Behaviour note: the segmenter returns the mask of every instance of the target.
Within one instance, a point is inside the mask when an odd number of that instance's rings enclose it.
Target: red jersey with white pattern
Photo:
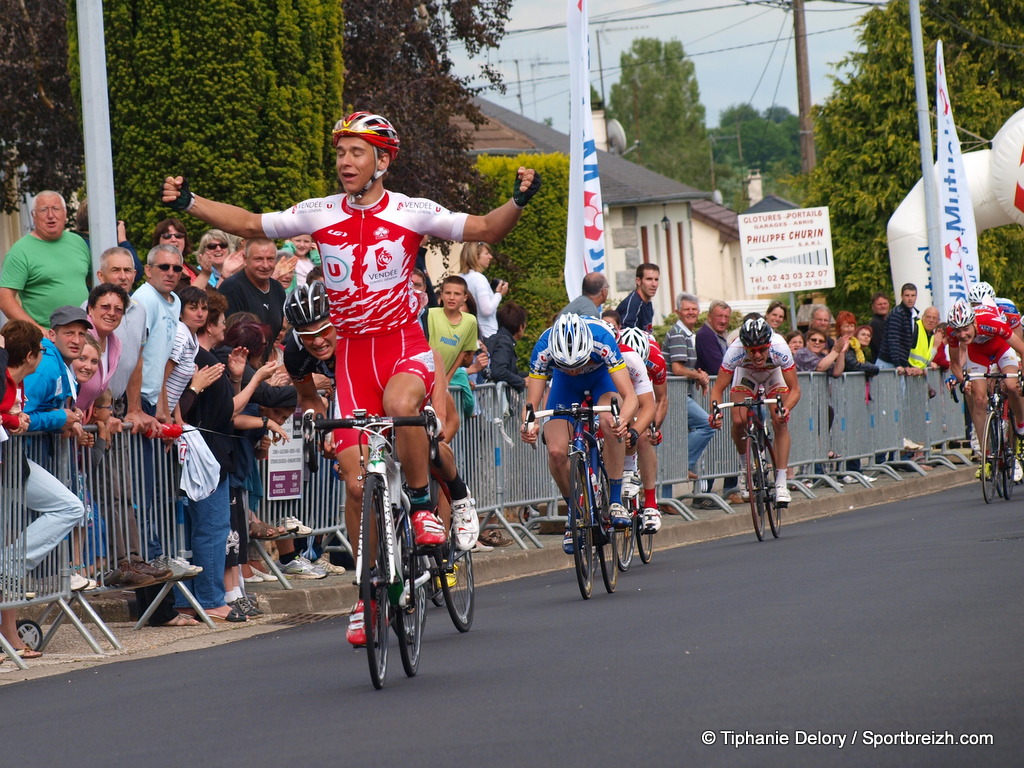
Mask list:
[[[763,365],[755,365],[739,339],[734,340],[725,352],[721,366],[725,370],[731,373],[741,367],[748,371],[768,371],[778,368],[784,371],[795,370],[795,362],[790,348],[784,337],[777,333],[772,333],[768,354]]]
[[[319,249],[330,306],[330,319],[339,334],[350,337],[391,333],[416,320],[419,308],[418,301],[410,286],[410,278],[423,235],[461,242],[468,214],[451,212],[431,200],[410,198],[400,193],[385,191],[378,202],[368,206],[355,205],[344,195],[306,200],[285,211],[262,214],[262,228],[269,238],[285,238],[302,234],[311,234]]]
[[[982,304],[975,309],[975,315],[976,335],[969,345],[969,349],[972,359],[976,359],[975,352],[992,361],[999,359],[1009,347],[1008,340],[1014,331],[1010,322],[999,308],[988,304]],[[955,333],[950,333],[948,340],[949,349],[959,349],[960,341]]]

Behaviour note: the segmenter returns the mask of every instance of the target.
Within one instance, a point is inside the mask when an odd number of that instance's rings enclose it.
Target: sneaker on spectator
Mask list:
[[[175,557],[169,557],[165,555],[155,559],[150,564],[155,567],[171,571],[170,578],[176,580],[193,577],[202,572],[201,566],[193,566],[181,558]]]
[[[365,647],[366,643],[366,635],[364,621],[364,613],[365,609],[363,600],[358,600],[350,615],[349,622],[346,633],[346,640],[354,647]]]
[[[566,528],[563,538],[562,548],[565,554],[570,555],[574,554],[574,544],[572,534],[570,529]]]
[[[323,553],[313,564],[315,566],[320,568],[328,575],[343,575],[347,570],[342,566],[338,566],[331,563],[329,555],[327,553]]]
[[[780,484],[775,487],[775,500],[777,504],[784,504],[788,505],[791,501],[791,496],[788,487],[784,484]]]
[[[70,587],[71,591],[76,592],[95,589],[98,587],[98,583],[91,579],[82,576],[79,574],[75,573],[70,576]]]
[[[290,579],[321,579],[326,577],[327,573],[322,569],[316,566],[303,556],[299,555],[282,568],[282,572]]]
[[[660,530],[662,521],[660,510],[652,507],[643,508],[643,529],[644,533],[656,533]]]
[[[243,595],[235,600],[228,604],[237,612],[249,618],[257,617],[263,615],[261,610],[257,606],[254,601],[247,596]]]
[[[144,576],[149,576],[160,581],[166,580],[171,577],[171,570],[154,566],[142,560],[132,560],[128,562],[128,566],[131,570]]]
[[[631,515],[622,504],[614,503],[609,506],[609,510],[612,526],[617,529],[623,529],[627,528],[631,525],[632,521]]]
[[[841,479],[842,484],[856,484],[860,481],[856,478],[851,475],[844,475]]]
[[[905,450],[912,451],[916,451],[921,450],[925,447],[923,445],[905,437],[903,440],[903,446]]]
[[[433,511],[426,509],[422,509],[413,513],[412,521],[416,546],[424,547],[439,546],[444,544],[447,540],[447,534],[441,522]]]
[[[300,537],[307,536],[312,534],[313,529],[306,525],[295,516],[286,516],[280,521],[279,525],[283,526],[289,533]]]
[[[472,549],[479,534],[479,520],[475,508],[475,500],[468,496],[466,498],[451,502],[451,522],[456,535],[457,546],[462,551],[468,551]]]
[[[243,582],[247,584],[255,584],[262,583],[264,580],[262,576],[259,571],[253,569],[251,576],[243,577]]]

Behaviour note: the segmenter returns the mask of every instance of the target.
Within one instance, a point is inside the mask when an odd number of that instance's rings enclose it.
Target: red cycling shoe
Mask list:
[[[417,510],[412,515],[412,522],[416,546],[424,547],[444,545],[448,538],[447,533],[442,523],[432,511],[427,509]]]

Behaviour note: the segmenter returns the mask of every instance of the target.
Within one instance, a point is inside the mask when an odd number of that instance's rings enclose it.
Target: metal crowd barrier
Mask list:
[[[80,593],[69,592],[70,564],[78,560],[102,582],[104,572],[129,554],[149,560],[162,553],[189,558],[185,517],[179,499],[177,454],[163,444],[126,432],[112,436],[108,446],[76,449],[68,439],[53,435],[12,436],[2,447],[4,460],[0,464],[0,608],[17,610],[34,605],[50,606],[43,616],[55,615],[54,624],[43,639],[44,646],[62,621],[70,621],[98,654],[102,650],[77,616],[76,607],[86,614],[116,650],[120,645]],[[951,401],[936,370],[924,377],[906,378],[885,370],[868,381],[862,374],[847,374],[835,380],[820,374],[800,374],[802,398],[791,419],[792,445],[790,466],[822,464],[807,476],[844,490],[833,478],[848,474],[866,485],[869,477],[885,472],[899,479],[894,467],[918,472],[920,463],[952,467],[951,457],[964,462],[963,456],[942,449],[965,435],[963,406]],[[501,528],[522,548],[541,545],[531,529],[539,519],[565,520],[558,515],[559,493],[548,472],[546,452],[526,445],[518,438],[523,397],[503,384],[477,386],[475,415],[464,419],[453,444],[460,471],[473,493],[486,528]],[[86,513],[77,535],[59,545],[31,572],[26,568],[24,531],[37,516],[26,507],[20,455],[33,456],[81,499]],[[270,522],[291,513],[308,523],[316,535],[336,534],[344,544],[344,486],[326,459],[320,472],[303,479],[303,497],[295,501],[264,501],[259,515]],[[713,498],[722,509],[733,511],[716,493],[677,493],[687,479],[686,381],[671,377],[668,383],[670,405],[659,449],[658,487],[670,490],[661,501],[690,512],[678,499]],[[712,440],[695,468],[702,479],[736,476],[742,465],[725,427]],[[165,582],[160,597],[176,587],[202,618],[204,613],[182,580]],[[924,457],[916,462],[899,458],[906,438],[922,445]],[[813,498],[813,491],[791,477],[791,487]],[[22,667],[9,643],[0,638],[0,646]],[[292,586],[267,556],[283,587]],[[860,459],[861,470],[851,470],[846,462]],[[707,397],[696,391],[697,401],[707,408]],[[541,504],[548,508],[543,518],[534,508]]]

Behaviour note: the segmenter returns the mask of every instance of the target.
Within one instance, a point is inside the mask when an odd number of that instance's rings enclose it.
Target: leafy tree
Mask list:
[[[834,78],[834,93],[816,112],[817,167],[806,181],[805,205],[829,205],[838,279],[830,300],[835,307],[851,307],[866,313],[870,297],[881,286],[891,286],[885,225],[896,207],[921,176],[907,0],[895,0],[884,7],[874,8],[862,17],[859,37],[862,49],[840,63],[840,75]],[[922,5],[922,19],[930,98],[934,98],[934,41],[942,38],[950,92],[957,124],[981,136],[992,136],[1019,107],[1019,85],[1024,75],[1024,30],[1019,23],[1024,14],[1023,0],[932,0]],[[979,250],[982,273],[1002,295],[1018,295],[1024,288],[1024,275],[1008,256],[1022,252],[1024,235],[1019,228],[1001,228],[980,235]]]
[[[710,185],[710,150],[705,128],[705,111],[701,102],[693,63],[685,57],[682,43],[677,40],[665,42],[650,38],[638,38],[620,58],[621,70],[620,80],[612,86],[609,95],[608,116],[618,119],[624,127],[628,143],[639,140],[640,146],[631,159],[643,166],[681,182],[705,189]]]
[[[403,144],[390,173],[389,186],[410,195],[428,197],[456,210],[475,210],[475,197],[482,182],[469,155],[470,139],[451,119],[462,115],[478,126],[485,118],[473,104],[467,78],[455,77],[449,54],[450,45],[462,44],[471,56],[487,48],[496,47],[503,36],[512,0],[411,2],[387,3],[376,0],[345,0],[345,59],[347,66],[344,93],[345,107],[383,114],[394,124]],[[500,86],[498,71],[485,67],[482,74],[494,84]]]
[[[46,189],[58,190],[67,198],[80,187],[83,176],[83,140],[79,129],[78,102],[73,96],[68,71],[68,50],[60,42],[66,39],[67,3],[62,0],[40,0],[31,4],[20,0],[0,0],[0,91],[3,95],[3,117],[0,121],[0,211],[11,212],[19,207],[20,192],[33,194]]]
[[[786,179],[800,172],[799,129],[798,117],[784,107],[772,107],[759,114],[750,104],[739,104],[728,108],[721,113],[718,127],[708,132],[714,149],[716,184],[725,199],[737,210],[741,210],[744,196],[743,182],[750,170],[759,169],[762,175],[764,194],[775,193],[784,196],[793,194]]]
[[[136,240],[142,243],[156,222],[170,214],[156,199],[159,182],[167,174],[185,174],[198,193],[258,211],[280,209],[295,201],[328,193],[335,178],[328,135],[341,109],[341,7],[338,0],[279,0],[270,4],[250,0],[107,0],[104,5],[113,155],[118,210]]]

